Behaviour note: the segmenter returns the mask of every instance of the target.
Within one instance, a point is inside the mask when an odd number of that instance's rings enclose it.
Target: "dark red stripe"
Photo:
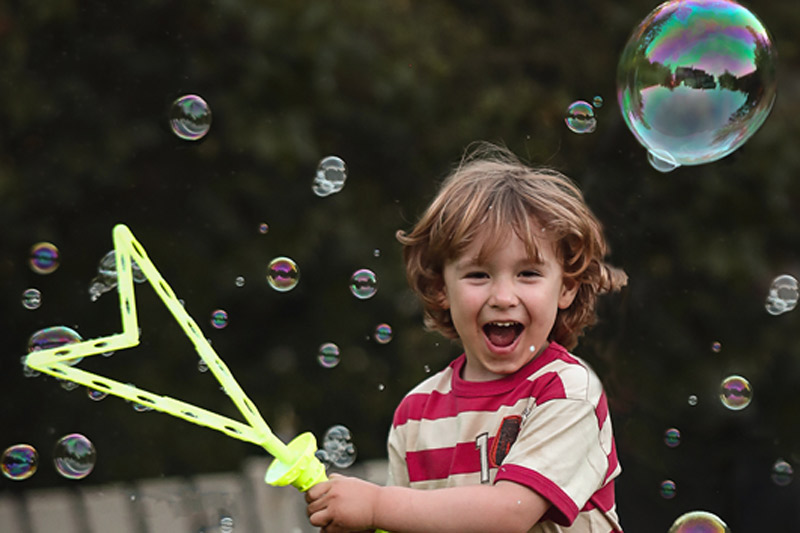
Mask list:
[[[608,416],[608,406],[605,391],[603,391],[599,399],[595,412],[596,416],[598,420],[598,427],[602,428]]]
[[[581,510],[583,512],[596,508],[605,513],[613,508],[615,500],[615,493],[614,482],[611,481],[593,494]]]
[[[444,479],[451,475],[479,472],[481,467],[479,452],[474,442],[469,443],[459,443],[455,447],[426,450],[405,453],[410,482],[415,482]],[[489,448],[493,445],[494,438],[489,438]]]

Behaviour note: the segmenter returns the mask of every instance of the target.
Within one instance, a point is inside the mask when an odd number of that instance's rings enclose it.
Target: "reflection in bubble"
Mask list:
[[[38,289],[34,288],[28,288],[23,292],[22,297],[22,304],[25,309],[30,310],[34,310],[39,308],[41,304],[41,293]]]
[[[360,269],[352,274],[350,281],[350,292],[359,299],[368,299],[372,297],[376,294],[378,286],[377,276],[370,269]]]
[[[677,447],[680,443],[681,435],[680,431],[676,428],[670,428],[665,431],[664,437],[664,441],[667,446],[671,448]]]
[[[286,292],[295,288],[299,280],[299,270],[297,264],[291,259],[287,257],[277,257],[270,262],[267,268],[267,280],[270,286],[275,290],[279,292]]]
[[[752,387],[747,379],[741,376],[733,375],[724,379],[720,386],[720,400],[725,407],[731,410],[741,410],[747,407],[751,402],[753,395]]]
[[[796,307],[800,294],[800,290],[797,279],[790,275],[785,274],[776,277],[772,280],[766,300],[765,307],[768,313],[772,315],[779,315],[791,311]]]
[[[651,166],[656,170],[663,173],[667,173],[672,171],[679,167],[680,165],[671,154],[665,151],[656,149],[648,150],[647,159]]]
[[[318,363],[323,367],[328,369],[336,367],[340,361],[340,354],[339,347],[333,343],[329,342],[321,345],[319,348],[317,356]]]
[[[172,104],[169,114],[169,118],[170,126],[174,134],[181,139],[185,140],[194,141],[201,139],[207,134],[210,128],[212,120],[212,116],[211,111],[208,105],[200,96],[194,95],[185,95],[175,100]]]
[[[569,105],[566,112],[565,122],[567,126],[572,132],[580,134],[591,133],[595,131],[597,123],[594,113],[594,109],[592,105],[582,100],[577,100]]]
[[[94,401],[100,401],[104,399],[108,396],[108,393],[106,392],[86,387],[86,390],[88,398]]]
[[[55,467],[59,474],[68,479],[82,479],[89,475],[95,466],[96,458],[96,452],[94,446],[89,439],[79,433],[73,433],[65,436],[58,440],[54,448],[53,455]]]
[[[711,513],[703,511],[692,511],[682,515],[676,519],[668,531],[668,533],[730,533],[728,526],[717,516]]]
[[[60,257],[58,248],[54,245],[48,242],[40,242],[35,244],[31,247],[29,264],[31,268],[35,273],[45,275],[53,272],[60,266]]]
[[[55,326],[39,330],[32,334],[28,341],[28,353],[36,351],[50,349],[76,343],[83,341],[82,337],[74,330],[65,326]],[[64,361],[69,365],[73,366],[82,360],[82,358],[73,359]]]
[[[12,480],[18,481],[30,478],[36,471],[38,467],[38,453],[33,446],[26,444],[18,444],[7,447],[3,453],[0,465],[3,475]]]
[[[673,161],[678,165],[696,165],[717,160],[736,150],[758,130],[770,113],[776,94],[776,52],[766,29],[754,14],[732,0],[672,0],[656,7],[632,33],[619,60],[617,76],[618,100],[626,124],[639,142],[663,161]]]
[[[323,440],[323,449],[327,452],[330,463],[338,468],[346,468],[350,466],[355,462],[356,456],[356,450],[355,446],[352,442],[352,436],[350,430],[346,427],[342,425],[335,425],[328,429],[325,434]]]

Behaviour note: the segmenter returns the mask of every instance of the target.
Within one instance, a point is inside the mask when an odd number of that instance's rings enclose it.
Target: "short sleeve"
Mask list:
[[[608,456],[601,443],[599,425],[594,405],[590,401],[575,399],[552,399],[534,407],[523,421],[517,438],[499,468],[495,480],[510,480],[528,487],[540,494],[553,505],[549,519],[562,525],[569,525],[574,521],[580,510],[597,490],[603,486],[608,468]]]

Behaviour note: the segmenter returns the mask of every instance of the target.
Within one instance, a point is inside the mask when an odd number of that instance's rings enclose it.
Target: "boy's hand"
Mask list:
[[[371,483],[355,478],[332,474],[329,480],[318,484],[312,487],[306,492],[307,512],[311,524],[320,527],[323,533],[339,533],[359,531],[372,531],[374,527],[374,512],[380,487]]]

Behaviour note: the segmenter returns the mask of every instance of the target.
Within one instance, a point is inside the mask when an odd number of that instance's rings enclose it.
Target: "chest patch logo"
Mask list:
[[[496,435],[489,456],[490,462],[492,467],[499,467],[502,463],[518,436],[520,430],[522,419],[521,415],[512,415],[504,418]]]

